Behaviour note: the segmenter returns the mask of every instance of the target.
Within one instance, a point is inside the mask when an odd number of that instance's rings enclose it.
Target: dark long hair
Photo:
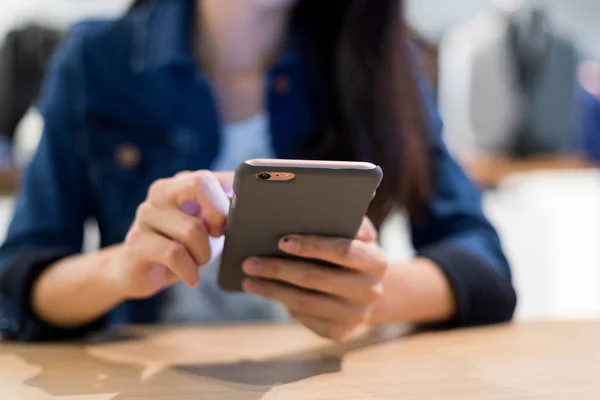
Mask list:
[[[384,179],[369,210],[369,215],[378,228],[395,207],[405,208],[413,217],[420,214],[430,194],[432,177],[431,156],[428,143],[428,128],[421,105],[422,101],[415,76],[416,68],[409,44],[409,35],[404,23],[403,0],[300,0],[292,14],[291,27],[302,53],[316,72],[319,95],[315,97],[320,108],[318,128],[310,147],[310,157],[323,159],[372,161],[384,169]],[[134,7],[146,2],[148,0],[135,0]]]

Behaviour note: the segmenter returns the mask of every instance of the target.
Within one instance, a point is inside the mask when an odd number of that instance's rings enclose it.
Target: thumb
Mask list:
[[[368,217],[364,217],[360,228],[357,234],[356,239],[364,242],[373,242],[377,241],[378,237],[378,233],[376,229]]]
[[[213,172],[213,175],[216,177],[224,192],[230,197],[233,193],[233,187],[234,175],[235,175],[233,171],[220,171],[218,172]]]

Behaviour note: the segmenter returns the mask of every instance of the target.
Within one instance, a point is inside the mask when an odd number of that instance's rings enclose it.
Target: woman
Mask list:
[[[127,15],[115,21],[84,22],[75,28],[55,59],[40,105],[46,126],[39,148],[26,174],[6,242],[1,250],[0,279],[7,332],[20,340],[41,340],[75,337],[114,323],[207,322],[230,320],[285,320],[289,314],[317,334],[340,341],[364,323],[407,322],[458,326],[509,321],[516,302],[509,269],[497,235],[483,215],[478,192],[449,155],[441,139],[441,128],[426,85],[417,85],[400,15],[401,0],[342,0],[323,2],[312,0],[149,0],[139,2]],[[372,161],[382,166],[386,176],[356,241],[305,237],[282,240],[283,251],[340,264],[341,269],[324,269],[314,264],[264,259],[243,264],[248,276],[243,296],[222,293],[216,286],[216,253],[211,255],[224,231],[231,173],[213,173],[208,171],[231,171],[239,161],[256,157],[303,158]],[[407,264],[388,263],[377,243],[376,229],[397,206],[409,211],[417,257]],[[88,217],[98,220],[102,251],[80,255],[84,222]]]

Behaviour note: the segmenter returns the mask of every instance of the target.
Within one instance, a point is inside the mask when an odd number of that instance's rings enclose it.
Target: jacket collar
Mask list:
[[[192,50],[191,31],[194,19],[194,0],[150,0],[145,4],[129,12],[133,27],[132,68],[137,72],[149,72],[173,65],[193,65],[194,61]]]

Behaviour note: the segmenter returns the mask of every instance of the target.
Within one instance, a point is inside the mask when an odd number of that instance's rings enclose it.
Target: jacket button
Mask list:
[[[141,158],[141,154],[140,149],[136,146],[132,144],[127,143],[125,144],[121,144],[117,149],[115,154],[115,158],[116,162],[120,167],[128,169],[134,168],[140,164]]]
[[[276,93],[279,94],[285,94],[289,92],[290,90],[291,84],[289,76],[284,74],[280,74],[282,75],[277,76],[274,81],[274,88]]]

